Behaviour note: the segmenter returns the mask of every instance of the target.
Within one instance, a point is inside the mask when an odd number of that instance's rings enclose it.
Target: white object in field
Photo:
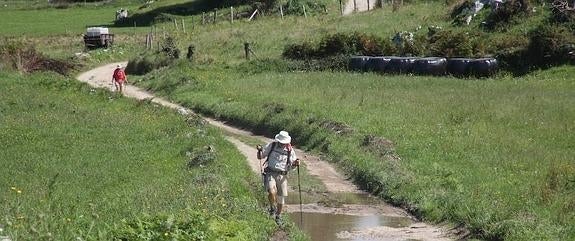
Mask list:
[[[88,27],[87,30],[86,35],[90,37],[101,36],[99,35],[105,34],[109,34],[109,32],[108,28],[102,27]]]

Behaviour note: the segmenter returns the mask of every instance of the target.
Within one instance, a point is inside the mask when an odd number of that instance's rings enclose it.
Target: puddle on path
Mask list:
[[[357,216],[336,214],[316,213],[303,213],[303,227],[300,222],[300,212],[289,213],[290,219],[314,241],[327,241],[344,240],[363,241],[374,240],[372,239],[357,238],[349,239],[339,239],[337,236],[338,233],[345,231],[351,232],[356,230],[372,228],[380,226],[384,226],[394,228],[400,228],[407,227],[412,224],[412,220],[406,217],[384,216],[377,215],[365,216]]]
[[[302,192],[302,204],[315,203],[321,203],[328,206],[336,206],[342,204],[349,204],[372,205],[377,205],[384,204],[384,202],[366,193],[310,193]],[[287,204],[299,204],[299,193],[296,191],[290,191],[286,201]]]
[[[398,213],[391,209],[382,201],[368,194],[364,193],[302,193],[303,213],[300,212],[299,201],[299,193],[292,192],[286,201],[288,205],[286,209],[291,220],[314,241],[325,241],[348,240],[356,241],[389,240],[418,240],[416,239],[402,239],[393,234],[389,239],[383,238],[381,235],[376,238],[369,238],[369,236],[354,236],[350,238],[349,235],[341,235],[338,238],[338,233],[351,233],[360,232],[379,227],[387,227],[393,229],[408,228],[415,222],[407,216]],[[303,226],[300,220],[303,218]],[[351,213],[355,215],[348,215]]]

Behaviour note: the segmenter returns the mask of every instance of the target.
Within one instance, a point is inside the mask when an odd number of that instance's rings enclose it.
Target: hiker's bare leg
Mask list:
[[[279,203],[277,205],[277,215],[281,215],[283,206],[283,204]]]
[[[271,207],[275,207],[276,205],[276,193],[272,192],[269,192],[268,195],[268,199]]]

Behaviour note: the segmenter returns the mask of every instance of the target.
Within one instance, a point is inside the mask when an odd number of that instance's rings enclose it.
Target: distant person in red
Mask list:
[[[112,82],[115,86],[116,88],[116,92],[122,93],[123,91],[123,86],[127,83],[128,83],[125,72],[124,71],[121,66],[122,65],[117,65],[117,67],[114,71],[112,78]]]

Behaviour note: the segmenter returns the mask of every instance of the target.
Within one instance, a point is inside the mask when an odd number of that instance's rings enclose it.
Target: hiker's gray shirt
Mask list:
[[[271,152],[269,156],[268,163],[268,167],[275,171],[288,171],[294,168],[293,167],[287,168],[287,160],[288,150],[283,148],[282,144],[278,143],[275,144],[274,150],[271,150],[273,142],[266,144],[263,150],[262,157],[267,158],[268,154]],[[292,148],[290,160],[293,163],[296,159],[295,151]]]

